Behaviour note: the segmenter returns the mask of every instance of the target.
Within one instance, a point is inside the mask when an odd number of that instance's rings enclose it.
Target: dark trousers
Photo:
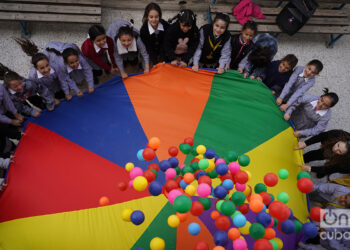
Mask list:
[[[37,95],[32,95],[34,96],[30,96],[27,100],[33,105],[43,110],[44,109],[46,109],[46,106],[43,100],[43,98]]]
[[[325,158],[323,154],[323,150],[321,149],[317,149],[319,150],[313,150],[308,152],[303,155],[304,159],[304,162],[307,163],[313,161],[322,160],[326,159]]]

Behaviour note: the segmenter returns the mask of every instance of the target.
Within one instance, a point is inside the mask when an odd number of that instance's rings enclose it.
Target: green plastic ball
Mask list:
[[[223,212],[221,210],[221,205],[223,204],[224,200],[219,200],[216,204],[216,208],[219,212]]]
[[[155,175],[157,179],[158,173],[155,169],[151,169],[151,172],[152,170],[155,174]]]
[[[190,164],[190,165],[194,171],[200,170],[199,169],[199,167],[198,162],[194,162]]]
[[[297,176],[297,180],[301,179],[302,178],[307,178],[311,179],[311,177],[309,173],[305,171],[300,171],[302,172],[299,172]]]
[[[227,200],[223,202],[221,206],[221,211],[224,215],[228,216],[232,215],[235,211],[235,207],[233,202],[228,200]]]
[[[289,199],[289,197],[288,193],[284,192],[280,192],[277,196],[277,200],[278,200],[284,203],[284,204],[288,203]]]
[[[249,165],[250,161],[250,160],[249,156],[245,155],[241,155],[238,157],[238,161],[240,165],[244,167]]]
[[[276,218],[272,218],[274,219],[274,223],[273,227],[276,227],[278,224],[278,220]]]
[[[297,233],[301,232],[302,228],[302,223],[301,222],[297,220],[293,220],[293,222],[295,225],[295,232]]]
[[[191,149],[191,153],[193,156],[197,156],[198,154],[196,147],[194,147]]]
[[[188,196],[184,195],[178,195],[180,196],[176,197],[173,203],[175,210],[180,213],[186,213],[190,210],[192,206],[192,202],[190,198]]]
[[[258,194],[263,192],[267,192],[267,188],[265,184],[261,183],[259,183],[255,185],[254,189],[255,193],[259,193]]]
[[[202,170],[204,170],[208,168],[209,166],[209,161],[206,159],[201,159],[198,163],[199,168]]]
[[[227,158],[229,162],[232,162],[237,160],[238,158],[238,153],[234,151],[229,151],[227,155]]]
[[[201,202],[204,208],[204,210],[206,210],[210,209],[211,205],[211,202],[209,198],[201,198],[201,197],[197,200],[200,202]]]
[[[280,169],[278,172],[278,174],[279,178],[284,180],[288,178],[289,177],[289,173],[288,170],[284,169]]]
[[[208,176],[212,179],[216,178],[218,175],[218,174],[215,169],[213,171],[209,172],[208,171]]]
[[[180,167],[176,167],[175,170],[176,170],[176,174],[177,176],[181,174],[181,170]]]
[[[246,198],[243,192],[237,191],[233,193],[231,197],[232,200],[236,206],[239,206],[243,204]]]
[[[192,149],[192,147],[188,144],[181,143],[179,146],[180,151],[184,154],[186,154],[186,155],[190,153]]]
[[[188,166],[186,166],[182,168],[182,174],[189,173],[194,173],[194,169],[193,171],[192,167]]]
[[[273,241],[272,239],[268,241],[272,244],[273,250],[278,250],[278,244],[274,239]]]
[[[259,223],[254,223],[250,226],[249,231],[249,233],[251,237],[257,240],[258,239],[259,239],[263,238],[265,234],[265,230],[264,226],[263,226]]]

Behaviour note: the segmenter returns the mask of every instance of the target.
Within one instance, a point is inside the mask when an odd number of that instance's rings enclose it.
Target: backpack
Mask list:
[[[308,20],[313,14],[318,6],[317,0],[291,0],[282,10],[278,15],[276,19],[276,22],[280,29],[291,36],[294,34],[304,26]]]

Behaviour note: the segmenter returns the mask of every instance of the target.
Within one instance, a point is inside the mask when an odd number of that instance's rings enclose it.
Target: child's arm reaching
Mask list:
[[[218,73],[222,73],[228,70],[225,67],[225,66],[230,64],[231,48],[231,38],[229,38],[229,39],[224,45],[221,51],[221,56],[219,60],[219,64]]]
[[[200,35],[199,39],[199,43],[197,48],[194,54],[193,59],[193,65],[192,69],[195,71],[198,71],[199,67],[199,62],[202,52],[202,50],[204,42],[204,38],[203,29],[200,29],[199,34]]]
[[[289,93],[291,88],[293,85],[297,80],[299,74],[303,71],[303,67],[297,67],[286,84],[285,85],[279,97],[277,98],[276,102],[279,106],[281,104],[285,96]]]
[[[149,56],[147,52],[146,48],[142,41],[140,37],[139,36],[136,40],[137,46],[143,58],[145,65],[144,73],[148,73],[149,71]]]

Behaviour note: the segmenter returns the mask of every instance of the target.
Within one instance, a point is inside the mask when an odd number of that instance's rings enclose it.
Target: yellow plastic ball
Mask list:
[[[158,237],[156,237],[151,240],[150,245],[151,250],[163,250],[165,247],[165,242],[162,238]]]
[[[244,226],[239,228],[239,231],[242,233],[240,234],[248,235],[249,233],[249,229],[251,225],[251,224],[248,220]]]
[[[195,157],[196,158],[200,160],[204,158],[205,157],[201,154],[200,154]]]
[[[170,215],[168,218],[168,225],[171,227],[175,228],[179,225],[180,221],[179,217],[176,215]]]
[[[130,170],[134,168],[134,164],[130,162],[128,162],[125,166],[126,171],[129,171],[127,172],[132,171]]]
[[[133,181],[133,186],[135,190],[139,191],[143,191],[147,188],[148,182],[146,178],[142,176],[137,176]]]
[[[277,242],[278,246],[278,249],[282,249],[283,247],[283,241],[279,238],[273,238],[273,240]]]
[[[125,208],[124,210],[123,208],[122,214],[122,218],[124,221],[128,221],[128,222],[132,221],[130,219],[131,213],[132,215],[133,210],[129,208]]]
[[[191,196],[193,196],[196,192],[196,188],[192,185],[188,185],[185,189],[185,192]]]
[[[251,187],[248,185],[246,185],[246,188],[243,192],[243,193],[246,197],[250,195],[251,193]]]
[[[203,154],[201,155],[205,154],[206,150],[206,147],[203,145],[198,145],[196,149],[196,150],[198,154]]]
[[[209,162],[209,167],[206,169],[205,170],[206,172],[210,172],[214,170],[216,166],[215,165],[215,158],[211,159],[207,159]]]
[[[248,182],[251,178],[251,173],[249,171],[245,170],[243,170],[247,173],[248,177]]]

